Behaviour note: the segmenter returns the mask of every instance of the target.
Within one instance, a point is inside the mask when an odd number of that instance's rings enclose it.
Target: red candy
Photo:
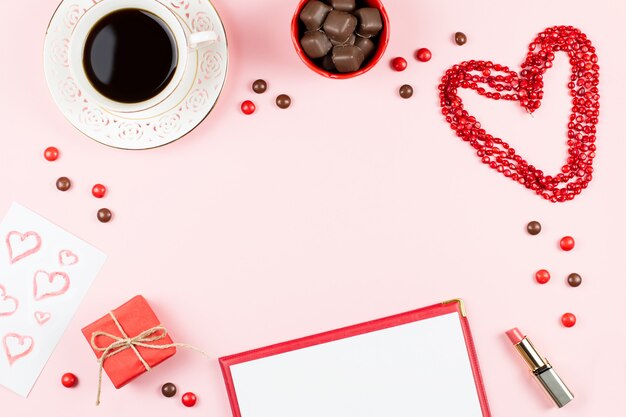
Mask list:
[[[183,395],[181,400],[184,406],[189,407],[193,407],[197,402],[197,398],[195,394],[191,392],[188,392]]]
[[[432,54],[430,50],[426,48],[421,48],[416,51],[416,57],[419,61],[423,62],[427,62],[428,61],[432,58]]]
[[[256,109],[256,107],[252,101],[248,100],[245,100],[241,105],[241,109],[244,114],[249,115],[253,113]]]
[[[45,149],[44,154],[44,158],[49,161],[54,161],[58,158],[59,154],[58,148],[54,147],[49,147]]]
[[[536,280],[539,284],[543,284],[547,283],[550,279],[551,278],[550,274],[547,270],[543,269],[537,271],[535,275]]]
[[[561,249],[565,251],[569,251],[573,249],[575,245],[575,241],[573,237],[569,236],[564,236],[560,241],[560,245]]]
[[[100,184],[95,184],[92,188],[92,195],[97,198],[102,198],[105,196],[106,192],[106,188],[104,185]]]
[[[562,315],[561,320],[561,321],[564,326],[569,328],[574,326],[576,323],[576,317],[574,314],[570,313],[566,313]]]
[[[77,384],[78,380],[78,378],[72,373],[64,373],[62,377],[61,381],[64,387],[71,388],[73,387]]]
[[[407,67],[407,62],[404,58],[400,57],[395,57],[391,62],[392,67],[397,71],[404,71]]]

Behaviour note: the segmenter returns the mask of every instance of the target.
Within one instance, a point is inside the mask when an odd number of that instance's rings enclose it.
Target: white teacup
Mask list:
[[[151,108],[166,100],[178,87],[188,66],[189,52],[202,47],[217,40],[217,33],[209,31],[191,33],[188,27],[182,23],[175,13],[156,0],[102,0],[87,10],[78,22],[73,30],[69,45],[69,62],[70,70],[79,88],[92,99],[102,106],[112,111],[126,113],[137,112]],[[90,32],[99,20],[111,13],[123,9],[137,9],[149,12],[162,20],[169,29],[175,41],[178,60],[175,71],[170,81],[165,88],[156,95],[147,100],[136,103],[124,103],[112,100],[99,93],[90,82],[83,66],[83,55],[86,41]]]

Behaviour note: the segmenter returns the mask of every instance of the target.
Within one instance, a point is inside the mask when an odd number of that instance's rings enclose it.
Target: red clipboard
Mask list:
[[[232,411],[234,417],[250,417],[242,414],[232,370],[237,365],[282,354],[353,337],[446,315],[456,312],[459,320],[474,383],[482,417],[491,417],[485,390],[469,325],[464,304],[461,299],[454,299],[419,309],[338,329],[265,347],[225,357],[219,359]]]

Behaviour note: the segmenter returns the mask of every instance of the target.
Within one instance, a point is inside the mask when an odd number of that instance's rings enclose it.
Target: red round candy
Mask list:
[[[426,48],[421,48],[416,51],[416,57],[419,61],[423,62],[427,62],[428,61],[432,58],[432,54],[430,50]]]
[[[58,158],[59,154],[58,148],[54,147],[49,147],[45,149],[44,154],[44,158],[49,161],[54,161]]]
[[[404,58],[400,57],[395,57],[391,62],[392,67],[397,71],[404,71],[407,67],[407,62]]]
[[[100,184],[95,184],[92,188],[92,195],[97,198],[102,198],[105,196],[106,192],[106,188],[104,185]]]
[[[248,100],[245,100],[241,105],[241,109],[244,114],[249,115],[253,113],[256,109],[256,107],[252,101]]]
[[[544,269],[540,269],[542,270],[537,271],[535,275],[536,281],[541,284],[543,284],[547,283],[550,279],[550,272]]]
[[[573,237],[569,236],[564,236],[560,241],[560,245],[561,249],[565,251],[569,251],[573,249],[575,245],[575,241]]]
[[[72,373],[64,373],[62,377],[61,381],[64,387],[71,388],[73,387],[77,384],[78,380],[78,378]]]
[[[197,402],[197,398],[195,394],[191,392],[184,393],[181,400],[184,406],[189,407],[193,407]]]
[[[566,313],[562,315],[561,320],[561,321],[564,326],[569,328],[574,326],[576,323],[576,317],[574,314],[570,313]]]

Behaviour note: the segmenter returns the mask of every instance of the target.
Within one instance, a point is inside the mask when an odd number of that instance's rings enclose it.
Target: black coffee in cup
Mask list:
[[[94,25],[86,39],[83,56],[83,64],[88,80],[99,93],[111,100],[123,103],[136,103],[145,101],[159,94],[170,82],[175,72],[178,62],[178,52],[174,36],[165,22],[151,12],[138,9],[120,9],[103,17]]]

